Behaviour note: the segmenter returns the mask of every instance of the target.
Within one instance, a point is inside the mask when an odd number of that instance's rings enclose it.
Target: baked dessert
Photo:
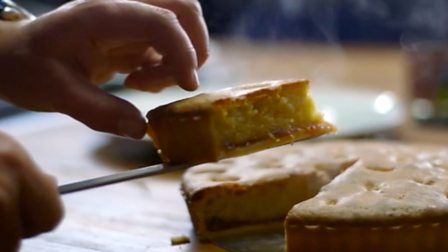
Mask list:
[[[185,173],[182,182],[182,190],[188,206],[193,223],[198,234],[206,239],[221,235],[236,235],[240,230],[272,228],[272,224],[284,220],[287,250],[292,252],[299,251],[448,251],[448,240],[445,236],[448,226],[448,147],[390,142],[362,141],[328,141],[324,142],[310,142],[284,146],[245,156],[193,167]]]
[[[448,229],[448,148],[429,146],[407,145],[395,143],[371,143],[338,143],[333,146],[339,149],[342,155],[356,155],[359,159],[353,165],[323,188],[317,196],[296,205],[288,214],[285,228],[288,251],[448,251],[448,240],[445,235]]]
[[[323,155],[307,145],[294,144],[275,148],[240,157],[222,160],[216,163],[209,163],[193,167],[186,171],[182,179],[181,188],[185,199],[197,234],[203,240],[254,230],[259,231],[277,229],[282,230],[284,218],[290,209],[297,203],[314,196],[322,186],[330,182],[332,178],[356,161],[355,159],[345,157],[341,159],[333,154],[334,150],[330,149]]]
[[[157,147],[164,162],[169,163],[198,163],[216,161],[224,158],[237,156],[288,143],[303,139],[315,137],[335,131],[332,125],[324,120],[322,114],[317,111],[309,92],[309,82],[305,80],[289,80],[287,81],[269,81],[229,88],[199,95],[158,107],[148,112],[148,133]]]

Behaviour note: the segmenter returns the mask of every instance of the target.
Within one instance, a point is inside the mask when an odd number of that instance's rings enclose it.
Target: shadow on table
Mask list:
[[[158,156],[157,151],[153,144],[150,140],[136,140],[117,137],[112,136],[107,139],[103,145],[99,146],[93,154],[93,155],[96,160],[111,166],[123,169],[133,169],[151,165],[161,163],[160,157]]]

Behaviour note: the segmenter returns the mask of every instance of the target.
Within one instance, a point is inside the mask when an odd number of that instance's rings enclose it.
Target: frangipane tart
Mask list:
[[[222,160],[216,163],[209,163],[193,167],[186,171],[183,177],[181,186],[196,232],[202,240],[223,236],[232,235],[242,232],[263,231],[277,229],[282,230],[285,217],[288,212],[294,205],[315,195],[321,187],[329,182],[338,174],[357,160],[350,156],[340,156],[337,149],[331,149],[325,150],[312,148],[312,145],[305,145],[293,144],[279,147],[244,156]]]
[[[327,185],[314,197],[298,204],[289,212],[285,223],[287,250],[292,252],[299,251],[448,251],[448,240],[446,236],[448,229],[448,148],[433,146],[411,145],[395,143],[355,142],[341,145],[337,143],[333,145],[343,152],[355,154],[358,160],[344,172]]]
[[[315,137],[335,131],[334,126],[324,120],[323,115],[316,110],[313,100],[309,92],[309,82],[305,80],[287,80],[285,81],[269,81],[239,86],[202,94],[158,107],[148,112],[148,134],[158,149],[164,162],[173,164],[178,163],[198,163],[215,161],[225,158],[243,155],[265,149],[296,141]]]
[[[276,148],[241,157],[233,158],[210,164],[204,164],[192,168],[185,173],[182,182],[182,189],[195,228],[202,240],[223,235],[237,235],[240,231],[276,228],[283,224],[285,229],[287,250],[291,252],[300,251],[448,251],[448,240],[445,236],[448,228],[448,147],[406,143],[376,141],[327,141],[323,142],[303,142]]]

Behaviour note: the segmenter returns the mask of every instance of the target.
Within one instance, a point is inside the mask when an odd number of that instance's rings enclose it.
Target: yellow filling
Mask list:
[[[261,139],[274,139],[285,137],[292,137],[304,131],[309,126],[322,120],[322,115],[316,111],[312,98],[307,93],[307,85],[303,85],[303,88],[288,89],[284,89],[273,94],[267,93],[260,93],[253,100],[246,99],[230,105],[217,106],[212,120],[213,128],[220,131],[214,134],[218,137],[217,142],[223,144],[225,148],[240,147],[246,144],[248,145]]]

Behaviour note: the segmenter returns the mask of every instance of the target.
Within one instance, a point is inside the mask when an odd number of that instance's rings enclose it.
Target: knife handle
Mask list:
[[[70,193],[84,190],[103,186],[117,183],[130,180],[151,176],[186,169],[193,165],[173,165],[158,164],[150,166],[144,167],[128,171],[121,172],[113,174],[95,178],[85,180],[62,185],[58,187],[59,194],[62,195]]]

